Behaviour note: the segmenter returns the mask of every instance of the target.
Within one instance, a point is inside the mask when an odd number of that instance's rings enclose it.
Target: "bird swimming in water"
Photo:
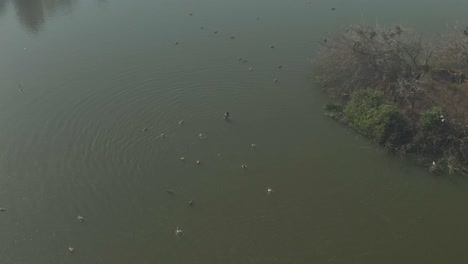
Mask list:
[[[243,169],[247,169],[247,166],[244,164],[242,164],[241,167]]]
[[[271,45],[270,48],[273,49],[276,47],[273,45]]]
[[[146,127],[141,130],[144,132],[146,132],[150,129]]]
[[[6,212],[8,210],[5,208],[0,208],[0,212]]]
[[[269,187],[267,189],[267,193],[270,194],[274,193],[273,192],[273,189]]]
[[[200,160],[197,160],[196,163],[198,165],[202,164],[201,163]]]
[[[257,17],[256,20],[260,20],[260,17]]]
[[[230,115],[230,113],[229,112],[225,112],[224,117],[224,119],[227,119],[225,120],[229,119]]]
[[[252,71],[253,69],[253,67],[251,67],[250,66],[249,71]]]
[[[73,247],[69,246],[68,248],[68,252],[71,253],[75,253],[75,249]]]
[[[162,132],[160,136],[163,140],[165,138],[165,134],[163,133]]]
[[[238,61],[242,62],[240,61],[244,60],[242,58],[238,58]]]
[[[192,200],[188,202],[188,205],[192,207],[193,205],[194,207],[194,201]]]
[[[182,161],[185,161],[185,158],[184,157],[180,157],[181,162]]]
[[[215,31],[212,33],[217,34],[218,34],[218,31]]]
[[[235,39],[235,36],[231,36],[230,39],[233,39],[231,40]]]
[[[178,236],[184,235],[183,234],[183,232],[178,226],[175,231],[175,235]]]
[[[334,7],[330,9],[333,11],[335,11],[337,9]]]
[[[256,148],[256,144],[251,144],[252,149],[253,148]]]
[[[247,60],[243,60],[243,63],[247,63],[249,61]]]
[[[276,78],[274,80],[275,84],[276,83],[280,80]]]
[[[203,25],[201,28],[200,26],[200,29],[204,29]]]
[[[175,193],[174,190],[170,189],[165,191],[167,192],[167,193],[172,195],[173,194]]]
[[[178,45],[179,43],[177,40],[174,44],[174,45]]]
[[[184,123],[184,120],[181,120],[177,123],[180,125]]]
[[[78,221],[80,222],[84,222],[84,220],[85,220],[83,216],[78,215],[77,218]]]
[[[206,139],[206,136],[204,134],[200,133],[199,136],[200,139]]]
[[[282,69],[284,67],[282,65],[278,65],[278,69]]]

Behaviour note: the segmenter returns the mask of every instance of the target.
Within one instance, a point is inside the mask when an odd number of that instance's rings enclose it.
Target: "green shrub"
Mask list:
[[[427,131],[435,131],[441,129],[445,126],[445,115],[443,110],[439,107],[434,107],[422,114],[420,118],[420,125],[422,130]]]
[[[367,89],[365,90],[360,90],[353,93],[352,98],[350,102],[345,109],[344,113],[351,126],[357,130],[357,131],[381,144],[399,145],[404,144],[409,132],[407,120],[404,117],[397,109],[395,105],[388,101],[381,92]]]
[[[332,118],[337,119],[341,119],[341,118],[343,114],[343,107],[342,105],[338,103],[330,102],[325,105],[325,109],[326,115],[330,116]]]

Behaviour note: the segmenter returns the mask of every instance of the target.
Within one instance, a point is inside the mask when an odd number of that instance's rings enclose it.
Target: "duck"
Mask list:
[[[270,194],[274,193],[273,192],[273,189],[269,187],[267,189],[267,193]]]
[[[180,236],[183,235],[183,231],[178,227],[176,227],[175,234],[176,236]]]
[[[200,160],[197,160],[196,163],[198,165],[202,164],[201,163]]]
[[[75,251],[74,247],[69,246],[68,248],[68,252],[71,253],[75,253]]]
[[[181,162],[182,161],[185,161],[185,158],[184,157],[180,157]]]
[[[200,139],[206,139],[206,136],[204,134],[200,133],[199,136]]]
[[[247,165],[243,164],[241,164],[241,168],[243,169],[247,169]]]
[[[78,221],[80,222],[84,222],[84,220],[85,220],[83,216],[78,215],[77,218]]]

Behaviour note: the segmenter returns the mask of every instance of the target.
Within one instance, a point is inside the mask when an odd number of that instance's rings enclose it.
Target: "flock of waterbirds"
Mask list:
[[[184,234],[183,230],[179,227],[177,226],[174,233],[177,236],[181,236]],[[224,119],[228,121],[230,118],[230,112],[225,112],[224,115]],[[169,189],[165,192],[171,195],[175,195],[175,190],[171,189]],[[267,194],[270,195],[274,192],[272,188],[268,186],[267,190]],[[193,200],[189,200],[188,205],[189,207],[193,207],[195,205]],[[206,139],[207,137],[202,133],[201,133],[197,136],[201,139]],[[247,165],[243,164],[239,166],[243,169],[247,169]],[[143,128],[142,132],[149,132],[148,128]],[[251,146],[252,148],[256,148],[256,144],[252,142]],[[183,162],[185,162],[186,158],[182,156],[180,159]],[[201,164],[201,160],[196,160],[196,164],[199,165]],[[184,122],[184,120],[180,120],[178,125],[182,125]],[[165,134],[161,134],[160,138],[163,139],[165,138]],[[80,221],[81,221],[85,220],[82,217]]]
[[[177,226],[174,233],[177,236],[183,236],[183,230]],[[79,214],[76,218],[80,223],[85,222],[85,218]],[[68,247],[68,253],[75,254],[75,249],[72,245]],[[249,61],[239,56],[238,61],[246,64]],[[17,87],[20,92],[24,92],[24,87],[18,83]],[[224,120],[229,120],[230,116],[229,112],[224,113]],[[272,188],[268,187],[267,190],[267,194],[270,195],[274,192]],[[172,195],[175,194],[175,190],[166,190],[167,193]],[[190,200],[187,204],[191,207],[195,206],[194,205],[194,201]],[[200,132],[199,137],[201,139],[206,139],[206,136]],[[7,212],[7,208],[0,208],[0,212]],[[241,169],[247,169],[247,165],[241,164]],[[166,135],[163,132],[160,136],[161,139],[164,139]],[[148,132],[149,128],[144,127],[142,131],[144,132]],[[184,120],[180,120],[177,124],[182,125],[184,122]],[[196,160],[196,164],[199,165],[201,164],[201,160]],[[217,34],[220,32],[216,29],[212,34]],[[177,40],[173,45],[178,45],[181,43]],[[253,71],[253,67],[251,65],[248,69],[249,71]],[[280,80],[276,77],[273,81],[276,83]],[[230,36],[231,41],[237,38],[234,36]],[[271,50],[277,47],[274,45],[270,45]],[[277,68],[282,69],[284,65],[278,65]],[[251,144],[251,148],[256,148],[256,144]],[[185,161],[185,157],[180,157],[180,161]],[[202,26],[199,28],[204,31],[205,27]],[[330,9],[335,12],[336,8],[334,7]],[[256,17],[257,22],[261,17]],[[193,16],[193,13],[189,13],[189,16]],[[312,1],[307,1],[308,5]],[[26,48],[23,49],[26,50]]]

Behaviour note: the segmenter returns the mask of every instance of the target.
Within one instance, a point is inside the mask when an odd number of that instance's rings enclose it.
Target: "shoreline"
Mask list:
[[[431,173],[444,174],[442,173],[468,175],[468,83],[466,79],[468,72],[468,28],[455,28],[453,32],[440,38],[439,43],[434,43],[400,25],[387,28],[374,28],[358,25],[349,27],[324,39],[318,56],[315,74],[316,78],[332,101],[325,106],[326,114],[341,123],[345,124],[380,146],[398,154],[415,154],[429,169]]]

